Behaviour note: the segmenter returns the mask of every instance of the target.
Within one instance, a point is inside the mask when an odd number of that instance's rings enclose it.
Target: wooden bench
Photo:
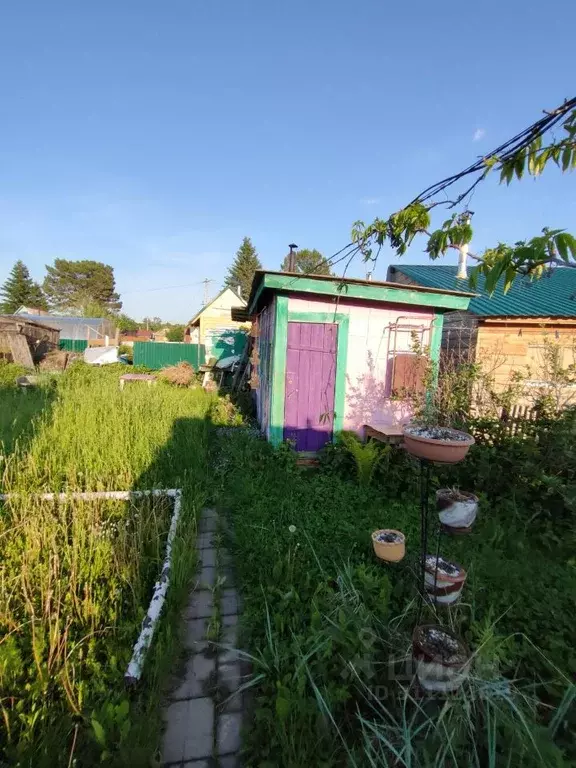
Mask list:
[[[120,377],[119,384],[122,391],[126,382],[144,381],[150,386],[157,383],[157,379],[156,376],[149,374],[125,374]]]
[[[366,442],[371,439],[385,443],[398,445],[403,442],[403,427],[400,425],[382,425],[377,428],[367,424],[364,424],[364,437]]]

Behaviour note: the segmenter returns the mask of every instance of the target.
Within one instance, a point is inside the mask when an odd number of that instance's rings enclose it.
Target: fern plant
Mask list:
[[[357,478],[359,483],[362,487],[368,487],[372,482],[376,469],[388,454],[390,450],[390,446],[379,446],[375,441],[369,441],[363,444],[354,432],[344,431],[339,434],[339,440],[350,453],[355,461]]]

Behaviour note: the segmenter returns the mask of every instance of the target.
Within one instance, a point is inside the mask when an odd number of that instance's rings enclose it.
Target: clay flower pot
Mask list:
[[[404,446],[409,453],[415,457],[439,463],[452,464],[461,461],[475,441],[471,435],[451,428],[436,426],[425,426],[414,424],[409,424],[403,428]]]
[[[416,664],[416,674],[421,687],[426,691],[447,693],[456,691],[468,676],[471,661],[469,651],[462,641],[450,630],[438,625],[420,625],[414,630],[412,647],[414,660]]]
[[[469,533],[477,515],[479,499],[473,494],[452,489],[441,489],[436,492],[436,504],[440,521],[448,533],[459,534],[464,534]]]
[[[372,534],[372,541],[375,554],[379,559],[390,562],[398,562],[405,556],[405,537],[402,532],[392,529],[375,530]]]
[[[430,601],[440,605],[448,605],[457,601],[460,597],[468,573],[458,564],[433,555],[427,555],[425,561],[425,589]]]

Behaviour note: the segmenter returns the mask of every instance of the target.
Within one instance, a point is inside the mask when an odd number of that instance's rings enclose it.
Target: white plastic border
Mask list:
[[[65,501],[69,499],[94,500],[102,499],[119,500],[128,500],[150,496],[157,497],[166,497],[174,499],[174,507],[166,543],[165,557],[160,575],[154,586],[153,595],[146,615],[142,623],[142,629],[133,649],[132,657],[124,676],[127,684],[135,684],[141,679],[143,665],[162,611],[170,581],[170,575],[172,560],[172,550],[180,515],[182,490],[178,489],[157,489],[141,491],[109,491],[31,494],[37,498],[49,501]],[[0,494],[0,500],[4,501],[14,497],[19,494]]]

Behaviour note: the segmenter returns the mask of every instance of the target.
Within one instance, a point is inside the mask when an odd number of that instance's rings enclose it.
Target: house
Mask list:
[[[344,429],[362,431],[366,424],[377,429],[397,425],[410,419],[410,407],[392,396],[405,377],[407,360],[414,360],[413,339],[428,347],[433,360],[439,357],[443,321],[445,312],[466,310],[472,294],[466,292],[333,277],[262,271],[258,271],[255,276],[249,301],[256,347],[252,355],[252,384],[256,391],[258,419],[262,430],[271,442],[277,444],[286,439],[294,440],[298,451],[316,451],[332,438],[334,433]]]
[[[58,348],[59,340],[59,332],[52,327],[35,322],[16,315],[2,315],[0,319],[0,359],[21,364],[28,368],[32,368],[48,352]]]
[[[60,347],[67,351],[81,352],[88,346],[104,346],[115,341],[116,329],[112,321],[107,318],[91,318],[75,316],[51,315],[32,315],[21,313],[19,317],[60,331]]]
[[[558,268],[539,279],[533,280],[528,277],[517,277],[506,295],[500,283],[492,296],[485,291],[483,276],[479,277],[476,296],[472,298],[467,309],[449,313],[445,316],[442,345],[447,354],[459,360],[475,360],[490,368],[497,390],[504,390],[509,384],[515,371],[528,376],[528,385],[543,385],[541,371],[545,364],[544,355],[547,342],[553,341],[561,347],[564,367],[576,363],[576,269]],[[428,264],[424,265],[395,265],[388,268],[388,280],[408,287],[423,287],[446,290],[467,290],[468,280],[456,278],[457,266]]]
[[[157,342],[168,342],[168,333],[170,329],[169,327],[165,327],[153,332],[153,340]]]
[[[207,361],[214,358],[218,360],[222,358],[242,354],[246,345],[246,325],[249,321],[246,312],[246,302],[236,292],[229,288],[224,288],[217,297],[207,304],[192,318],[185,330],[184,342],[196,344],[205,349],[205,357]]]
[[[136,329],[134,330],[128,330],[120,332],[120,344],[132,345],[136,341],[151,341],[155,338],[155,334],[151,330],[143,329]]]
[[[24,315],[22,314],[30,315],[34,315],[43,316],[50,315],[50,312],[46,310],[40,308],[22,305],[12,314],[17,315]]]

